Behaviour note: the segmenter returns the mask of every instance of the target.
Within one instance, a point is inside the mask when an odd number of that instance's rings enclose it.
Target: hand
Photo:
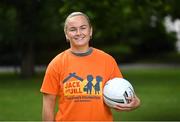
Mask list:
[[[117,104],[114,108],[115,109],[118,111],[130,111],[135,109],[139,107],[140,105],[140,100],[136,95],[133,97],[129,97],[127,98],[130,102],[126,104],[120,104],[122,103]]]

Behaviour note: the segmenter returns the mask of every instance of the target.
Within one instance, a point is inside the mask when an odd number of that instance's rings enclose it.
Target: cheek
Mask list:
[[[75,35],[74,34],[69,32],[69,33],[66,34],[66,37],[71,38]]]
[[[85,31],[83,32],[86,36],[90,36],[91,34],[91,32],[89,31]]]

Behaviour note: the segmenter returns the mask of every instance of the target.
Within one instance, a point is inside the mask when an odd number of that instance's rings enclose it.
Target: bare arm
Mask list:
[[[42,120],[45,121],[54,121],[55,118],[54,113],[56,101],[56,96],[54,95],[47,94],[43,94],[43,101],[42,116]]]
[[[132,101],[131,102],[127,104],[118,104],[115,108],[116,110],[121,111],[130,111],[135,109],[139,107],[141,103],[139,98],[135,95],[135,96],[131,98],[127,98]]]

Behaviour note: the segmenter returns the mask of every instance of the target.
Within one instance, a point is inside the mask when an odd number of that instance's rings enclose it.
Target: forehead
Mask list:
[[[88,21],[87,18],[82,15],[76,15],[78,16],[74,16],[67,19],[67,26],[77,26],[88,25]]]

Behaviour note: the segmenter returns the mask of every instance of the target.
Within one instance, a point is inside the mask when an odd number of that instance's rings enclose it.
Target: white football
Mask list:
[[[123,104],[129,103],[129,100],[126,99],[126,97],[133,97],[134,95],[134,91],[133,87],[129,81],[123,78],[114,78],[112,79],[108,81],[107,81],[103,89],[103,94],[104,102],[110,107],[114,108],[115,105],[119,103],[125,103]]]

